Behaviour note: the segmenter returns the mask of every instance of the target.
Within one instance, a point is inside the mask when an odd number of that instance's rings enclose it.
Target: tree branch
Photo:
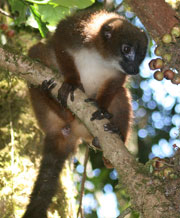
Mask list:
[[[1,7],[0,9],[0,14],[1,14],[8,17],[13,18],[13,16],[11,16],[8,12],[4,11]]]
[[[62,86],[63,79],[61,75],[57,75],[54,71],[38,62],[34,61],[27,57],[18,54],[18,55],[2,48],[0,48],[0,66],[3,70],[12,72],[19,77],[26,80],[28,83],[36,85],[41,84],[44,80],[48,80],[54,77],[57,85],[52,91],[53,96],[56,98],[58,90],[58,87]],[[121,147],[124,154],[121,158],[122,161],[125,154],[127,160],[128,158],[132,163],[136,163],[135,159],[131,155],[127,150],[118,136],[114,134],[113,135],[109,133],[104,131],[102,127],[109,121],[105,119],[98,121],[98,120],[90,122],[91,114],[97,110],[97,108],[89,103],[86,103],[85,100],[88,97],[84,93],[79,90],[74,91],[75,100],[72,102],[69,97],[67,103],[70,110],[75,113],[78,118],[83,121],[84,125],[86,126],[93,136],[98,136],[99,140],[103,147],[102,147],[105,156],[109,154],[109,146],[114,144],[117,152]],[[110,159],[115,159],[111,157]]]
[[[166,217],[172,217],[174,218],[179,216],[175,210],[168,209],[172,206],[170,201],[166,199],[163,193],[161,193],[157,187],[163,186],[159,180],[153,180],[146,175],[140,172],[140,170],[144,170],[143,166],[139,165],[136,161],[134,157],[130,154],[118,136],[104,131],[103,127],[108,121],[104,119],[100,121],[98,120],[90,122],[91,114],[96,111],[96,108],[92,105],[83,101],[87,99],[86,95],[79,90],[74,91],[75,100],[72,102],[69,97],[67,103],[70,110],[81,120],[91,133],[93,136],[97,136],[101,145],[105,158],[109,159],[116,169],[118,173],[121,177],[121,181],[126,188],[131,197],[133,206],[135,210],[139,211],[143,217],[149,218],[154,217],[164,218],[166,213]],[[37,85],[42,83],[45,79],[48,80],[54,77],[57,85],[52,91],[52,93],[56,99],[58,89],[61,85],[63,80],[61,76],[56,74],[50,69],[37,62],[33,61],[28,58],[24,56],[13,53],[2,48],[0,48],[0,67],[4,70],[10,71],[18,76],[22,78],[30,83]]]
[[[164,34],[169,33],[174,25],[178,24],[179,22],[176,16],[176,12],[163,0],[136,0],[130,1],[132,0],[126,0],[126,1],[131,7],[133,12],[137,15],[144,25],[154,40],[158,39],[156,38],[161,38]]]

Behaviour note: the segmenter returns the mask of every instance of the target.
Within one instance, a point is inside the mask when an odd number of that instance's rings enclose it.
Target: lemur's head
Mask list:
[[[106,58],[109,58],[116,62],[116,68],[117,68],[124,73],[128,74],[133,75],[137,74],[139,71],[139,66],[145,57],[148,41],[147,37],[143,30],[140,29],[133,25],[122,17],[120,16],[118,17],[112,18],[106,21],[102,26],[100,30],[98,38],[99,38],[101,42],[100,45],[100,51],[102,55]]]

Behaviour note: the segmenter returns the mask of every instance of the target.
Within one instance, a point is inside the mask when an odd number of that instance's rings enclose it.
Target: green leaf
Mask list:
[[[8,0],[9,4],[10,4],[12,13],[18,14],[18,15],[14,20],[16,25],[20,25],[20,24],[25,22],[26,20],[26,15],[28,8],[28,7],[23,1],[17,0],[19,1],[15,0]]]
[[[64,7],[60,6],[52,5],[48,4],[46,5],[38,5],[38,7],[37,5],[38,11],[41,15],[41,18],[43,22],[47,22],[49,25],[53,26],[57,25],[58,22],[70,13],[70,12],[69,8]]]
[[[32,14],[38,25],[38,27],[42,37],[44,38],[48,32],[48,28],[47,28],[45,23],[41,20],[41,16],[37,9],[37,5],[32,6],[32,4],[30,7]]]
[[[53,0],[50,2],[54,3],[58,3],[56,4],[69,8],[73,8],[73,7],[81,9],[83,9],[91,5],[96,1],[94,0]]]

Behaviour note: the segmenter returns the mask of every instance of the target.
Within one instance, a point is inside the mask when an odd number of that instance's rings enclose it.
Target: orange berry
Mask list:
[[[15,35],[15,31],[13,30],[8,30],[6,33],[7,37],[11,38]]]
[[[168,62],[170,62],[171,58],[172,58],[171,54],[164,54],[163,57],[164,60]]]
[[[166,78],[168,80],[172,80],[174,77],[175,73],[171,70],[166,70],[164,73],[164,78]]]
[[[154,52],[157,56],[161,56],[162,54],[162,48],[158,46],[154,49],[156,50]]]
[[[172,42],[172,36],[170,34],[166,34],[162,37],[162,41],[167,44],[171,42]]]
[[[151,70],[155,70],[157,68],[154,67],[155,61],[155,59],[152,59],[149,63],[149,67]]]
[[[162,59],[158,58],[156,59],[155,60],[154,66],[156,70],[157,69],[162,68],[164,64]]]
[[[171,31],[171,34],[175,37],[180,37],[180,27],[178,26],[174,26]]]
[[[174,76],[174,77],[171,81],[172,83],[177,85],[180,84],[180,77],[178,76]]]
[[[159,81],[163,80],[164,76],[163,72],[159,71],[156,71],[154,74],[154,78]]]
[[[0,24],[0,29],[3,29],[1,30],[6,31],[8,29],[8,25],[6,24]]]

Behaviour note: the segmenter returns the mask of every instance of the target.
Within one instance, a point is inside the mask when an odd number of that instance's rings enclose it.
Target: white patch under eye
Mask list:
[[[119,64],[119,61],[114,59],[113,60],[105,59],[94,49],[89,49],[83,48],[83,49],[76,51],[69,51],[69,52],[74,58],[75,63],[80,76],[80,78],[86,93],[89,97],[97,93],[98,89],[102,86],[104,82],[113,77],[116,77],[120,72],[118,71],[124,72]]]

